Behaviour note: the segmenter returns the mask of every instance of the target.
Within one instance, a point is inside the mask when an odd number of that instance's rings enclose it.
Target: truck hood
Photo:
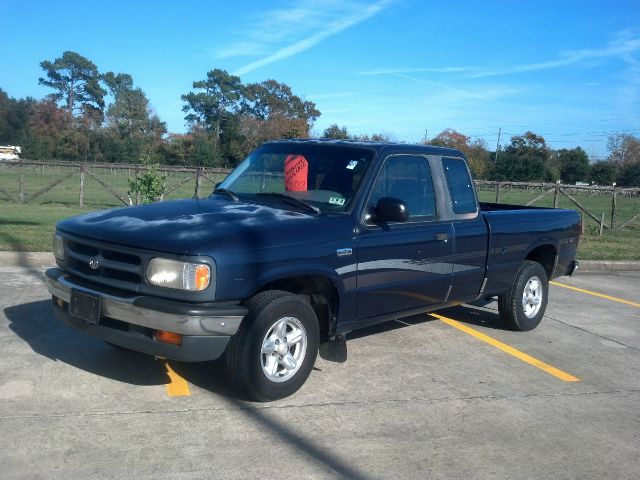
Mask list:
[[[196,199],[169,201],[133,207],[127,207],[89,213],[61,221],[57,226],[60,231],[88,238],[125,246],[176,254],[206,254],[220,249],[240,251],[320,241],[331,233],[334,241],[339,230],[348,236],[352,230],[350,217],[342,215],[337,217],[324,215],[316,216],[271,206],[231,201],[221,196],[213,196],[206,199]],[[343,228],[336,228],[341,223]],[[337,224],[330,227],[328,223]]]

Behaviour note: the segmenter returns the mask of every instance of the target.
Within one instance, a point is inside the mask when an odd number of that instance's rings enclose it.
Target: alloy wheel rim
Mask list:
[[[292,317],[285,317],[276,321],[268,330],[263,340],[261,350],[261,362],[262,370],[267,379],[277,383],[284,382],[293,377],[303,363],[307,347],[307,333],[299,319]]]
[[[532,276],[527,282],[523,290],[522,303],[524,313],[527,318],[534,318],[540,310],[543,298],[542,281],[536,276]]]

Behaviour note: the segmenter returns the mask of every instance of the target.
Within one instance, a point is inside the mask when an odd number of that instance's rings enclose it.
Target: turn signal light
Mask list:
[[[166,331],[160,330],[156,330],[155,335],[155,340],[159,342],[176,345],[181,345],[182,341],[182,335],[177,333]]]
[[[197,265],[195,269],[195,276],[196,290],[200,291],[205,289],[208,287],[210,280],[210,268],[206,265]]]

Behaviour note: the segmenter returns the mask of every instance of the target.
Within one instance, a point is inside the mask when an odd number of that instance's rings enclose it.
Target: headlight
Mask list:
[[[209,286],[211,277],[211,270],[209,266],[205,264],[198,264],[167,259],[159,258],[152,258],[147,265],[146,273],[147,279],[150,284],[157,286],[181,290],[198,291],[204,290]]]
[[[55,258],[62,261],[65,258],[64,241],[63,237],[56,233],[54,233],[52,239],[52,250]]]

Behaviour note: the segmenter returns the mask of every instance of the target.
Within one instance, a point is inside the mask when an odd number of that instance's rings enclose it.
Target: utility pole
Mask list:
[[[424,145],[425,144],[429,143],[428,142],[428,129],[425,129]]]
[[[498,136],[497,140],[496,151],[495,159],[494,163],[497,164],[498,155],[501,136],[501,128],[499,128]]]

